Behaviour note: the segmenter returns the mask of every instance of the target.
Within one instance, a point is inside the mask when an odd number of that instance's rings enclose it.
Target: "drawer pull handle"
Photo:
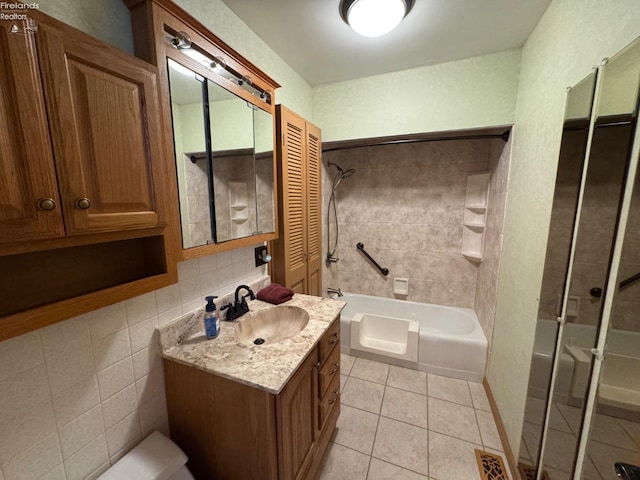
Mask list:
[[[91,204],[89,199],[87,198],[81,198],[76,201],[76,207],[79,209],[85,210],[89,208]]]
[[[54,209],[56,205],[56,201],[51,198],[42,198],[38,200],[37,204],[38,208],[45,211],[49,211]]]
[[[337,343],[338,339],[338,335],[337,333],[332,335],[333,339],[328,342],[329,345],[333,345],[333,344]]]
[[[339,366],[337,363],[334,363],[333,365],[335,368],[328,372],[330,376],[335,374],[338,370]]]
[[[331,405],[335,403],[337,401],[338,397],[338,392],[334,390],[332,399],[328,401],[328,404]]]

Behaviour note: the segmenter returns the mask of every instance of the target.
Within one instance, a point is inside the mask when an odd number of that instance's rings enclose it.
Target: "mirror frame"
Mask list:
[[[218,243],[183,249],[175,158],[167,62],[167,58],[171,58],[256,106],[272,115],[274,127],[273,131],[274,151],[273,155],[274,193],[277,189],[275,110],[275,92],[280,86],[277,82],[233,49],[210,31],[196,19],[170,0],[124,0],[131,12],[136,57],[137,56],[156,66],[158,70],[158,89],[162,111],[162,118],[157,120],[162,123],[164,142],[165,167],[174,179],[171,190],[162,195],[163,201],[167,202],[170,214],[166,220],[166,228],[172,241],[166,247],[173,250],[178,261],[187,260],[270,241],[277,239],[278,212],[277,195],[274,195],[274,232],[256,235]],[[165,41],[166,33],[185,32],[196,47],[211,57],[221,57],[225,60],[227,67],[243,77],[249,77],[258,89],[269,93],[269,98],[264,101],[183,53]]]

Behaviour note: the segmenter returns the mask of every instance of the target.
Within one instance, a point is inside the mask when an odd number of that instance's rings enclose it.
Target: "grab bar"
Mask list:
[[[387,276],[389,272],[388,268],[381,267],[364,249],[364,247],[363,243],[359,242],[358,242],[356,246],[357,249],[362,252],[371,263],[380,271],[382,275]]]
[[[619,289],[623,289],[629,286],[639,280],[640,280],[640,272],[620,282]],[[602,294],[602,289],[598,287],[595,287],[590,290],[590,295],[595,298],[600,298]]]

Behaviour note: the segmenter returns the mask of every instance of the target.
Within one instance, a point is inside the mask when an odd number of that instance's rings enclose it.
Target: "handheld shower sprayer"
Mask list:
[[[337,248],[338,240],[338,224],[337,211],[335,197],[335,193],[342,180],[349,177],[355,173],[355,169],[350,169],[344,170],[336,163],[328,161],[326,165],[335,167],[338,171],[333,180],[332,191],[329,200],[327,212],[327,244],[328,242],[326,260],[327,264],[335,263],[340,259],[334,256]],[[335,234],[335,241],[332,249],[328,246],[331,242],[330,233],[330,213],[332,209],[334,214]]]

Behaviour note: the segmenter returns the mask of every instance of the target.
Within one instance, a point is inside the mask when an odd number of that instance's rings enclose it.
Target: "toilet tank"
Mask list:
[[[121,480],[125,479],[148,480],[155,480],[192,479],[185,466],[188,458],[178,446],[159,432],[155,431],[100,476],[97,480]]]

